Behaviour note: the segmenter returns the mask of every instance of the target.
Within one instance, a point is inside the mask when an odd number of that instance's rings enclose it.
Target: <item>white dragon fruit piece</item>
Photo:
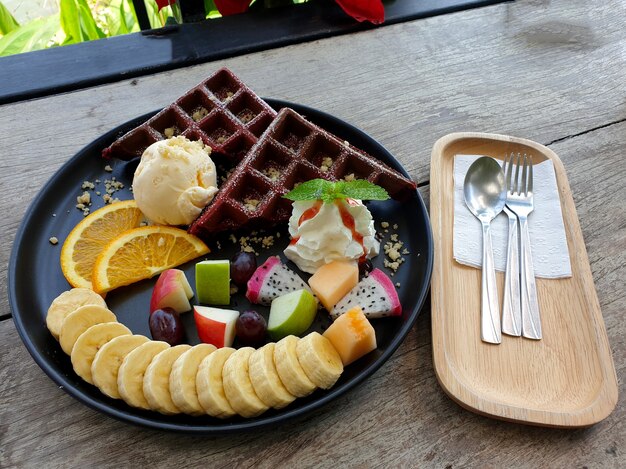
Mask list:
[[[402,309],[397,292],[392,282],[387,275],[378,269],[374,269],[367,277],[363,279],[344,297],[339,302],[330,312],[332,318],[335,319],[349,310],[360,305],[365,316],[369,318],[378,318],[392,316],[398,316],[402,314]]]
[[[273,299],[291,292],[302,289],[305,289],[311,292],[310,287],[294,272],[282,263],[278,256],[272,256],[267,259],[265,263],[258,267],[248,282],[246,296],[251,303],[269,306]]]

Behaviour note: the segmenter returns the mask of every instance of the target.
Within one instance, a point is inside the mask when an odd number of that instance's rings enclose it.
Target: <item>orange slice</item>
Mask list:
[[[111,204],[93,212],[74,227],[66,239],[61,250],[60,261],[63,274],[69,283],[74,287],[92,288],[91,278],[94,264],[98,255],[109,242],[122,233],[132,228],[138,227],[144,218],[133,199]]]
[[[92,279],[94,290],[98,293],[102,294],[119,287],[149,278],[167,269],[172,268],[198,257],[208,253],[209,249],[201,240],[181,229],[167,226],[147,226],[128,230],[111,241],[98,256],[94,265]]]

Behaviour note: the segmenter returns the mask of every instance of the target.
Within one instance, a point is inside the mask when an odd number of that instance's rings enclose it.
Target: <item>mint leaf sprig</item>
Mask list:
[[[322,179],[312,179],[301,184],[282,197],[295,201],[320,200],[326,203],[339,199],[344,199],[349,198],[363,200],[385,200],[390,199],[387,191],[383,188],[366,180],[338,181],[333,182]]]

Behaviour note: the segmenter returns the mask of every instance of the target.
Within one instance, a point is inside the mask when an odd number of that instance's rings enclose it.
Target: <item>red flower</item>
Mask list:
[[[159,11],[163,8],[170,6],[170,4],[176,3],[176,0],[155,0],[158,7],[158,11]]]
[[[335,0],[344,11],[350,16],[360,22],[365,21],[369,21],[374,24],[380,24],[384,22],[384,8],[381,0]],[[214,0],[216,6],[220,13],[224,16],[232,15],[246,12],[252,0]],[[157,3],[161,2],[166,4],[167,0],[157,0]]]
[[[344,11],[350,16],[360,22],[365,21],[369,21],[374,24],[380,24],[384,22],[384,8],[381,0],[335,0]]]
[[[214,0],[215,5],[222,16],[226,16],[233,15],[246,12],[248,10],[251,0]]]

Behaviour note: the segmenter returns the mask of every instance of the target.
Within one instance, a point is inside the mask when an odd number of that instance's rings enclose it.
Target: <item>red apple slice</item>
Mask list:
[[[219,348],[232,346],[235,336],[235,326],[236,322],[240,312],[236,311],[203,306],[194,306],[194,318],[199,338],[202,342],[214,345]]]
[[[169,269],[162,272],[157,281],[154,287],[150,303],[150,312],[167,307],[174,309],[178,314],[191,310],[189,299],[193,297],[193,291],[183,271],[176,269]]]

